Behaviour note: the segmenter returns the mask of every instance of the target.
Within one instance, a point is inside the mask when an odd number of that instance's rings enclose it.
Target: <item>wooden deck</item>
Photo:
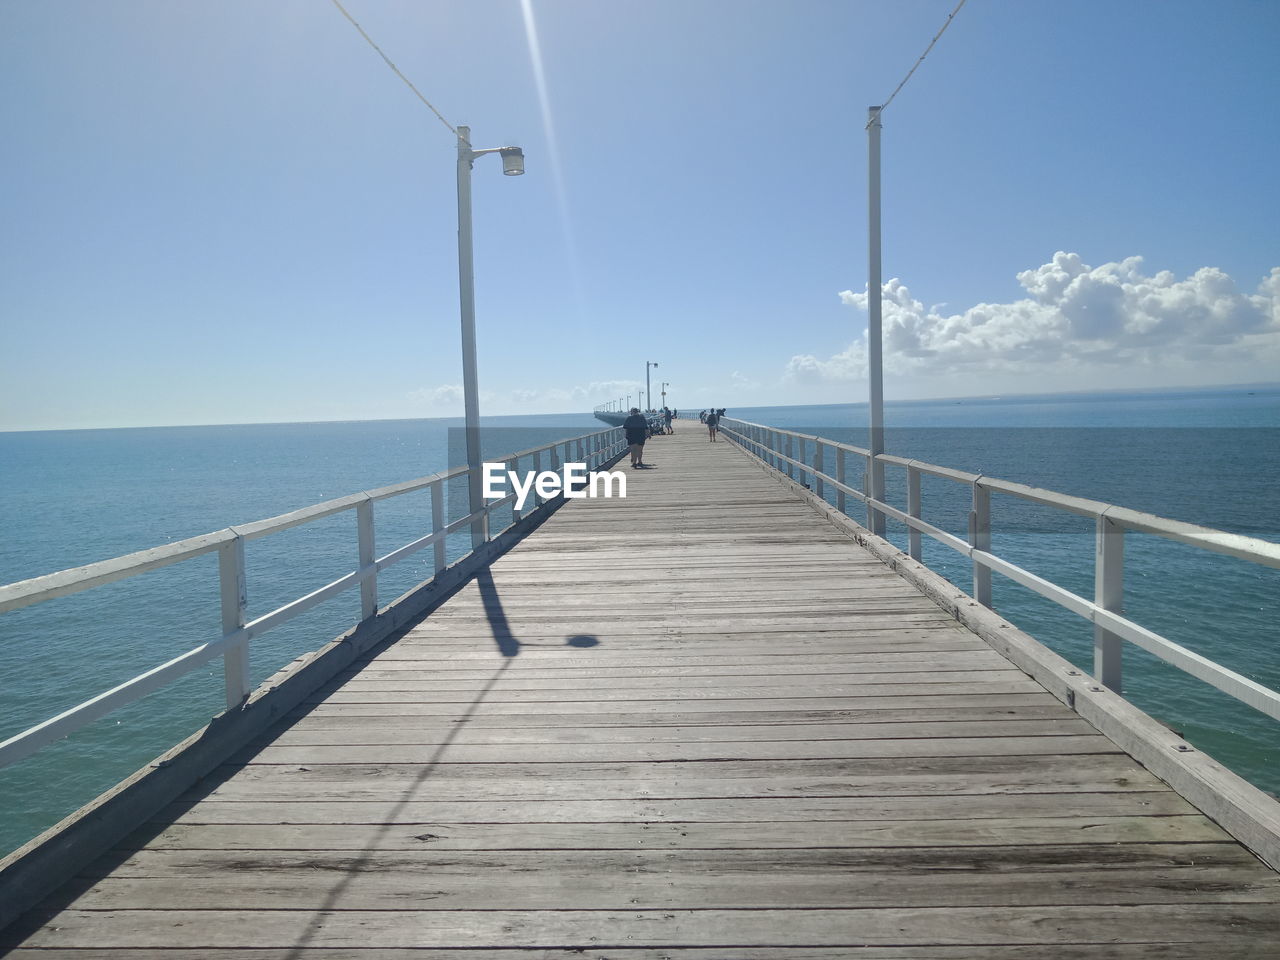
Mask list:
[[[421,957],[742,960],[865,958],[1274,958],[1280,938],[1280,878],[1113,744],[779,485],[729,442],[710,445],[698,424],[679,420],[677,436],[650,441],[651,471],[628,471],[628,499],[575,501],[422,624],[335,683],[310,705],[80,879],[42,924],[27,924],[14,957],[363,958]]]

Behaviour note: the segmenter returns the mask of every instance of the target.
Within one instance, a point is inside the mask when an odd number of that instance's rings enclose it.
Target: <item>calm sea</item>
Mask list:
[[[0,582],[14,581],[275,515],[335,497],[437,472],[456,457],[458,419],[13,433],[0,436]],[[889,452],[1273,540],[1280,540],[1280,386],[1168,393],[1083,394],[889,404],[886,413]],[[212,638],[219,630],[216,560],[207,555],[127,581],[0,616],[0,740]],[[1280,572],[1131,533],[1126,542],[1126,614],[1141,623],[1272,688],[1280,688]],[[222,707],[221,668],[219,661],[0,772],[0,853],[23,843],[193,731]],[[1280,792],[1280,725],[1131,647],[1126,652],[1126,694],[1197,745],[1269,791]],[[247,544],[250,617],[262,614],[347,572],[354,566],[354,518],[346,514]],[[994,550],[1084,596],[1092,596],[1093,531],[1087,521],[997,496],[993,502]],[[348,592],[254,642],[252,668],[255,683],[350,626],[358,613],[359,597]],[[997,575],[995,608],[1087,670],[1092,664],[1092,628]],[[865,404],[729,409],[728,415],[866,445]],[[587,432],[600,425],[586,413],[560,416],[485,418],[485,454],[490,457]],[[418,493],[377,505],[379,553],[418,537],[429,520],[429,499]],[[948,481],[925,478],[925,518],[961,536],[967,526],[968,491]],[[429,550],[380,577],[383,603],[430,575]],[[925,561],[968,590],[970,569],[945,547],[926,541]],[[461,489],[449,496],[450,518],[466,513]],[[904,502],[903,484],[890,472],[890,499]],[[451,559],[467,549],[464,535],[450,542]]]

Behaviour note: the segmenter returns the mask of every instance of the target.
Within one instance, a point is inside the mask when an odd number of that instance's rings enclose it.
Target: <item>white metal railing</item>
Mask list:
[[[845,514],[848,496],[866,505],[869,529],[884,516],[900,521],[908,527],[908,555],[922,562],[922,533],[972,560],[972,597],[991,608],[993,570],[1094,624],[1094,676],[1101,684],[1119,693],[1122,685],[1122,641],[1128,641],[1273,718],[1280,719],[1280,693],[1212,661],[1122,616],[1124,573],[1124,534],[1128,531],[1145,533],[1274,568],[1280,568],[1280,544],[1152,515],[1127,508],[882,453],[874,461],[906,470],[907,510],[902,510],[846,483],[846,458],[851,455],[862,459],[864,482],[873,461],[869,450],[826,438],[723,417],[718,430],[764,463],[795,479],[809,478],[818,497],[825,500],[828,486],[835,491],[835,507]],[[1092,601],[991,553],[991,493],[1007,494],[1025,501],[1088,517],[1095,521],[1095,594]],[[956,536],[922,519],[921,477],[927,474],[971,487],[968,539]]]
[[[223,657],[228,708],[242,703],[251,691],[249,668],[249,641],[352,587],[360,587],[360,623],[374,617],[378,609],[377,574],[425,547],[434,546],[434,576],[446,568],[446,539],[450,534],[472,526],[482,544],[501,532],[489,530],[491,514],[509,502],[512,506],[512,524],[521,519],[514,492],[452,522],[446,522],[443,485],[470,472],[464,465],[433,475],[324,502],[286,514],[0,587],[0,614],[83,591],[217,551],[222,619],[221,635],[0,743],[0,769],[186,674],[219,655]],[[356,511],[358,567],[330,583],[253,620],[248,621],[244,543],[350,510]],[[542,471],[545,454],[548,469],[555,471],[567,462],[586,463],[588,470],[599,467],[626,450],[621,429],[613,428],[490,459],[516,470],[519,460],[531,458],[535,472]],[[374,503],[425,489],[431,494],[432,532],[381,556],[375,556]],[[534,510],[559,497],[545,498],[532,491]]]

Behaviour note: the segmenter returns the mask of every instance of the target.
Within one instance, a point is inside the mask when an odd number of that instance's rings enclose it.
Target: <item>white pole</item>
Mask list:
[[[471,193],[471,173],[474,157],[469,140],[470,128],[460,125],[457,129],[458,139],[457,181],[458,203],[458,248],[466,451],[468,468],[469,513],[480,511],[483,505],[479,424],[477,362],[476,355]],[[471,524],[472,544],[476,548],[485,541],[484,517]]]
[[[870,432],[869,447],[871,458],[868,464],[869,476],[868,493],[876,500],[884,500],[885,482],[884,464],[875,458],[884,452],[883,388],[882,373],[881,206],[880,187],[880,106],[868,107],[868,161],[869,179],[868,202],[869,240],[868,319],[868,359]],[[874,534],[883,536],[885,532],[885,516],[868,505],[868,526]]]

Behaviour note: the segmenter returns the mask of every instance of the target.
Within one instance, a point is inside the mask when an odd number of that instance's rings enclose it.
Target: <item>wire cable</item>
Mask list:
[[[382,58],[390,68],[435,115],[456,137],[457,129],[447,121],[444,117],[422,94],[414,85],[399,69],[341,4],[338,0],[331,0],[338,9]]]
[[[946,21],[925,50],[904,78],[886,101],[881,105],[877,114],[882,115],[884,111],[905,85],[924,60],[960,10],[967,0],[960,0],[957,5],[948,17]],[[867,126],[869,127],[872,121],[869,120]]]

